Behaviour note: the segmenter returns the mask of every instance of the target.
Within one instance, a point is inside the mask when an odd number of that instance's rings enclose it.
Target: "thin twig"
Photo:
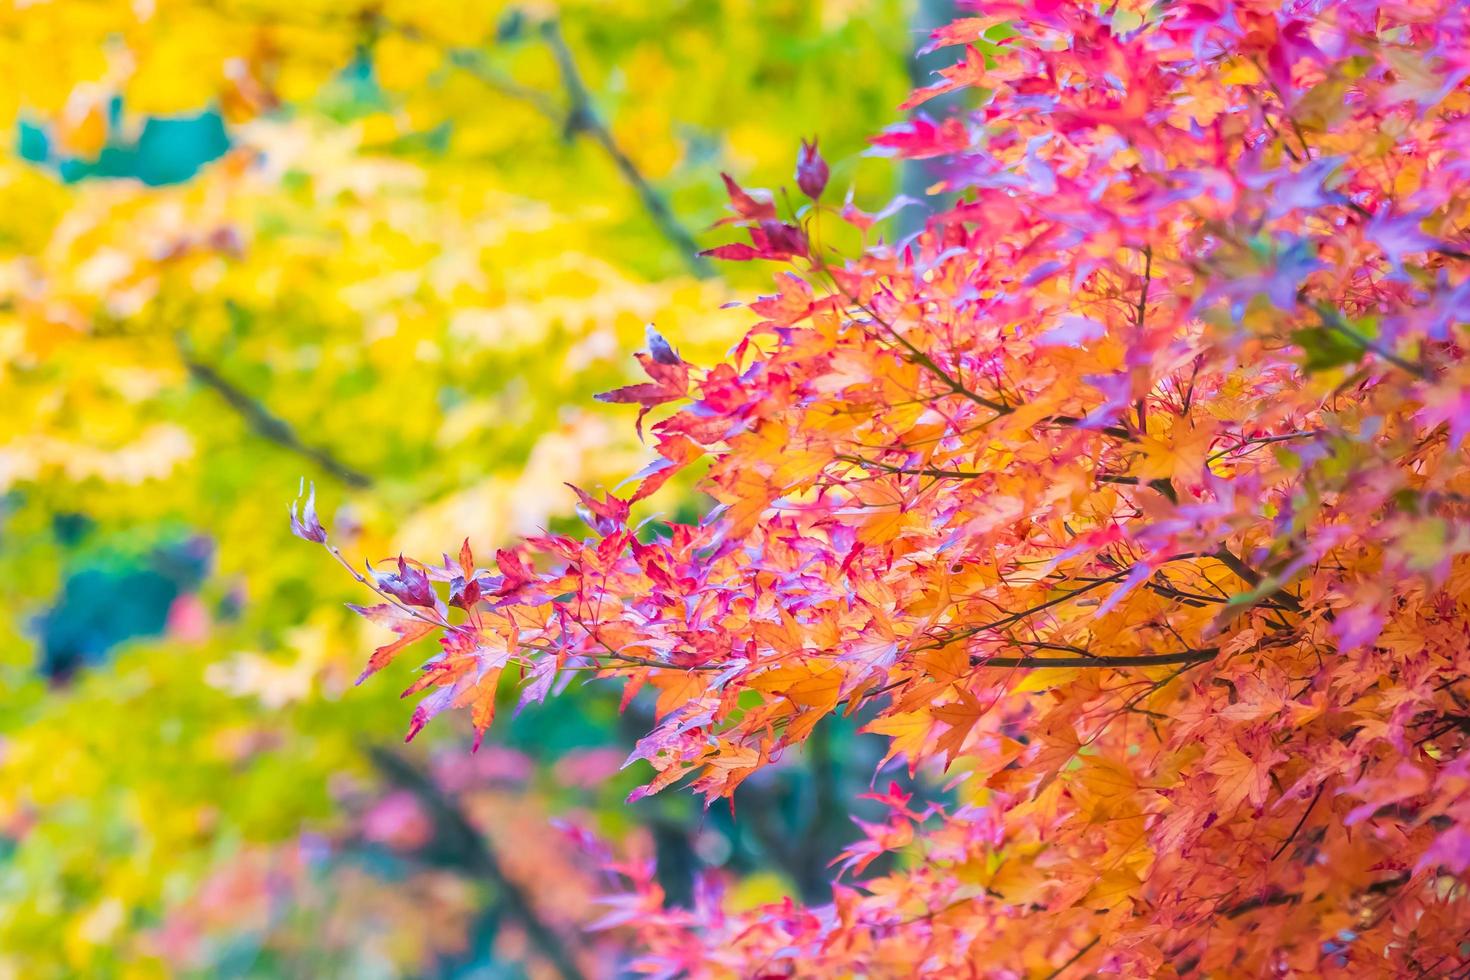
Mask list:
[[[1135,317],[1135,328],[1141,334],[1145,325],[1147,307],[1151,283],[1153,254],[1150,246],[1145,246],[1143,250],[1145,261],[1139,298],[1136,306]],[[1147,435],[1147,391],[1137,399],[1136,410],[1138,430],[1141,435]]]
[[[1316,792],[1308,805],[1303,811],[1299,819],[1288,836],[1282,842],[1272,856],[1272,860],[1278,859],[1300,832],[1311,812],[1321,797],[1326,785],[1325,781],[1318,785]]]
[[[1304,438],[1312,438],[1328,434],[1326,430],[1319,429],[1243,439],[1239,444],[1215,452],[1206,459],[1207,464],[1215,462],[1224,457],[1264,445]]]
[[[978,471],[953,470],[931,467],[907,468],[868,459],[859,456],[846,454],[835,454],[834,459],[867,468],[874,468],[895,475],[911,475],[926,476],[942,479],[975,479],[987,475]]]
[[[812,264],[813,271],[826,276],[835,294],[840,295],[874,322],[885,329],[907,352],[907,359],[928,371],[947,386],[950,391],[996,413],[996,418],[1005,417],[1016,411],[1016,407],[1003,401],[995,401],[967,388],[954,376],[945,370],[931,357],[921,350],[867,304],[845,289],[824,263],[818,260]],[[1081,426],[1085,420],[1076,416],[1055,415],[1044,421],[1063,426]],[[1133,434],[1121,426],[1101,426],[1096,431],[1125,440],[1130,440]]]
[[[1066,961],[1053,971],[1047,975],[1046,980],[1055,980],[1065,971],[1080,960],[1084,956],[1099,942],[1101,936],[1096,936],[1083,946]]]
[[[1260,909],[1298,903],[1304,898],[1302,894],[1277,891],[1253,898],[1219,909],[1215,914],[1230,918],[1236,918]],[[1391,893],[1412,879],[1412,873],[1405,871],[1372,884],[1363,890],[1361,896],[1381,895]]]
[[[1024,610],[1009,613],[997,620],[956,631],[943,638],[916,648],[913,652],[940,648],[954,642],[1017,623],[1035,614],[1110,584],[1122,581],[1134,572],[1132,568],[1124,568],[1108,576],[1092,579],[1075,589],[1068,590]],[[1182,553],[1164,560],[1164,564],[1201,557],[1194,553]],[[1125,658],[1107,658],[1113,662],[1119,662]],[[1042,665],[1050,665],[1049,660]]]

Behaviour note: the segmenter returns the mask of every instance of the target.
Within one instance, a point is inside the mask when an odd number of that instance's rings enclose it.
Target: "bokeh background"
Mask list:
[[[344,571],[289,533],[285,509],[307,479],[342,548],[356,560],[455,550],[466,537],[481,555],[525,532],[574,526],[572,484],[612,487],[647,462],[627,410],[590,397],[625,382],[649,322],[698,365],[716,360],[752,321],[734,302],[768,288],[767,271],[706,265],[693,252],[722,241],[723,170],[749,186],[788,186],[799,140],[816,136],[834,174],[828,193],[876,210],[903,187],[920,197],[925,180],[870,151],[925,64],[915,52],[951,5],[935,0],[566,0],[560,4],[459,0],[7,0],[0,12],[0,340],[0,977],[489,977],[617,975],[629,962],[616,928],[584,931],[608,913],[595,849],[655,865],[670,904],[694,902],[702,875],[723,876],[737,904],[793,895],[823,901],[828,862],[848,839],[876,757],[848,723],[823,730],[806,752],[747,781],[732,813],[674,791],[626,806],[641,773],[620,768],[633,738],[649,725],[659,691],[644,692],[619,714],[619,684],[575,686],[540,709],[503,714],[478,754],[457,718],[401,745],[411,706],[396,696],[431,649],[407,654],[376,684],[352,685],[379,633],[344,607],[368,597]],[[695,519],[706,505],[685,482],[667,487],[648,510],[667,520]],[[873,231],[901,235],[920,207]]]

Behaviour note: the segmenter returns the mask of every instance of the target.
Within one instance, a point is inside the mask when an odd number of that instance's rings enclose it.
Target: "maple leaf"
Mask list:
[[[1138,441],[1143,455],[1130,471],[1141,480],[1165,479],[1181,483],[1197,482],[1203,474],[1205,461],[1215,438],[1215,431],[1212,425],[1202,423],[1192,427],[1176,427],[1164,436],[1144,436]]]
[[[372,606],[362,606],[349,604],[349,608],[375,624],[388,627],[397,635],[397,639],[374,650],[356,683],[360,684],[369,677],[389,664],[408,645],[435,632],[437,627],[432,621],[414,616],[410,612],[392,604],[383,603]]]
[[[1461,825],[1451,827],[1437,836],[1432,844],[1423,853],[1416,866],[1416,870],[1440,866],[1453,875],[1460,875],[1470,868],[1470,827]]]
[[[951,764],[971,732],[985,712],[985,706],[970,692],[962,687],[957,689],[959,700],[953,703],[935,706],[931,711],[932,718],[950,727],[938,738],[937,747],[944,754],[947,765]]]
[[[911,774],[916,768],[925,755],[925,750],[933,722],[932,716],[928,712],[916,711],[896,714],[876,719],[863,727],[865,732],[890,736],[890,743],[884,761],[901,754],[907,758]]]
[[[716,224],[723,224],[733,220],[750,221],[773,220],[777,217],[774,205],[769,199],[760,200],[745,191],[730,175],[722,173],[721,177],[725,185],[736,218],[723,219]]]
[[[700,675],[690,672],[661,672],[653,675],[649,681],[661,691],[655,706],[655,715],[661,718],[703,692],[706,682]]]
[[[416,564],[408,564],[401,554],[397,560],[397,572],[372,572],[378,587],[385,593],[410,606],[429,607],[435,606],[437,600],[432,586],[426,572]]]
[[[1263,807],[1270,789],[1270,764],[1246,755],[1236,746],[1230,745],[1224,753],[1207,767],[1207,771],[1217,776],[1216,793],[1219,809],[1222,814],[1231,814],[1247,800],[1257,811]]]
[[[958,117],[951,117],[938,124],[920,114],[909,122],[892,126],[870,141],[877,147],[894,152],[908,159],[925,159],[962,151],[969,147],[971,139],[969,131]]]
[[[652,382],[627,386],[597,395],[597,399],[604,402],[638,404],[640,409],[635,426],[641,439],[643,419],[653,407],[683,398],[687,395],[689,383],[689,367],[650,325],[647,331],[648,353],[639,352],[635,356]]]
[[[1403,271],[1403,259],[1408,254],[1426,251],[1437,247],[1438,241],[1420,231],[1420,224],[1424,216],[1420,214],[1409,214],[1393,216],[1383,212],[1372,218],[1365,228],[1365,235],[1381,248],[1397,273]]]

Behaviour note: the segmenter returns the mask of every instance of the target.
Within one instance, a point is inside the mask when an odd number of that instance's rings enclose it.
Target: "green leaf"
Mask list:
[[[1362,347],[1340,333],[1323,326],[1302,328],[1293,333],[1292,338],[1304,351],[1303,368],[1310,374],[1356,363],[1362,358],[1364,351]]]

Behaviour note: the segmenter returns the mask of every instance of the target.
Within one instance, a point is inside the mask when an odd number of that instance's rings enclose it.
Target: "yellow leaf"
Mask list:
[[[1082,768],[1068,782],[1080,808],[1101,820],[1113,813],[1120,805],[1128,803],[1137,791],[1137,784],[1134,774],[1125,764],[1095,755],[1081,757]]]
[[[1232,745],[1224,755],[1209,766],[1207,771],[1219,777],[1216,783],[1216,794],[1221,815],[1231,814],[1244,802],[1248,800],[1258,809],[1264,804],[1269,787],[1269,768],[1247,756],[1236,746]]]
[[[971,666],[969,655],[959,643],[923,651],[916,656],[915,661],[930,677],[943,682],[953,682],[968,674]]]
[[[661,718],[686,703],[704,690],[705,682],[696,672],[662,671],[651,675],[650,682],[661,690],[655,706],[656,717]]]
[[[1049,875],[1036,868],[1032,860],[1017,848],[1012,848],[1016,853],[1009,854],[999,865],[991,877],[987,887],[1009,904],[1022,906],[1042,898],[1049,880]]]
[[[928,713],[915,711],[900,713],[876,719],[863,728],[865,732],[890,736],[892,740],[885,761],[901,753],[908,757],[912,769],[917,759],[922,757],[933,720]]]
[[[1093,909],[1107,909],[1116,907],[1139,889],[1141,882],[1134,870],[1123,868],[1116,868],[1106,872],[1098,878],[1083,900],[1086,906]]]
[[[1243,58],[1238,58],[1233,60],[1220,76],[1220,80],[1223,84],[1232,85],[1253,86],[1258,84],[1263,80],[1260,72],[1252,62]]]
[[[1215,433],[1214,423],[1203,419],[1192,426],[1177,422],[1164,436],[1147,435],[1138,439],[1143,453],[1134,462],[1131,473],[1142,480],[1162,479],[1197,480],[1201,476]]]

